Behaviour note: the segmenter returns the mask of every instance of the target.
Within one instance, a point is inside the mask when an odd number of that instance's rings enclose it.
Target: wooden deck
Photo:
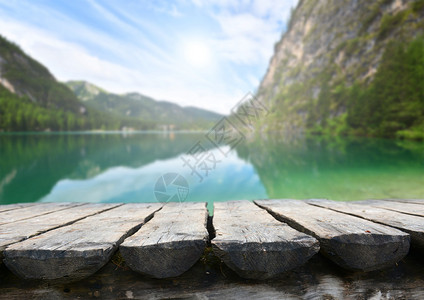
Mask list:
[[[9,270],[24,279],[63,280],[76,280],[90,276],[106,265],[118,249],[130,268],[149,277],[164,278],[179,276],[189,269],[200,259],[208,245],[212,245],[213,254],[241,277],[256,279],[267,279],[308,264],[308,260],[319,252],[343,269],[365,271],[379,270],[395,265],[407,255],[411,247],[424,252],[424,200],[377,200],[349,203],[315,199],[304,201],[284,199],[278,200],[238,201],[215,203],[213,221],[209,222],[205,203],[181,203],[97,204],[75,203],[16,204],[0,206],[0,259]]]

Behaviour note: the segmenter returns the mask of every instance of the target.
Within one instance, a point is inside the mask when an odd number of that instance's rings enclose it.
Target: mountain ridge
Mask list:
[[[109,112],[121,116],[127,116],[135,118],[142,118],[149,121],[155,121],[170,125],[170,120],[175,125],[180,125],[186,123],[191,124],[191,126],[198,126],[195,124],[204,124],[218,121],[222,116],[221,114],[200,108],[191,106],[184,107],[172,102],[164,100],[157,100],[148,96],[136,92],[132,92],[121,94],[117,94],[108,92],[104,89],[86,81],[68,81],[65,84],[72,89],[77,97],[83,101],[88,106],[96,109],[100,111]]]
[[[135,93],[129,93],[124,97],[127,105],[126,110],[122,110],[122,104],[116,101],[121,100],[122,96],[109,94],[103,89],[86,82],[76,93],[79,97],[67,85],[56,80],[47,68],[24,52],[20,47],[0,35],[0,131],[69,131],[92,130],[118,130],[129,129],[140,130],[163,129],[187,129],[191,130],[208,129],[221,115],[217,113],[201,109],[182,108],[177,104],[170,102],[159,102],[149,97]],[[98,99],[101,95],[116,106],[121,105],[121,110],[109,109]],[[134,107],[129,105],[131,101],[135,103]]]
[[[74,95],[66,86],[61,83],[57,82],[55,78],[45,66],[24,53],[19,46],[6,40],[0,36],[0,82],[6,89],[20,97],[27,97],[34,103],[36,103],[46,108],[57,108],[60,106],[66,111],[77,113],[83,112],[85,109]]]
[[[275,45],[274,53],[256,94],[258,98],[269,106],[272,112],[269,117],[258,122],[257,127],[259,131],[277,131],[291,133],[305,133],[357,135],[424,139],[424,93],[418,82],[423,78],[422,66],[424,62],[421,58],[424,29],[424,1],[379,0],[375,1],[355,0],[300,0],[291,17],[287,30]],[[396,82],[396,77],[406,77],[405,82]],[[384,116],[377,116],[376,109],[381,109]],[[395,91],[393,86],[407,85]],[[407,118],[402,119],[401,114],[408,114]],[[398,109],[398,114],[391,113]],[[413,110],[420,112],[414,115]]]

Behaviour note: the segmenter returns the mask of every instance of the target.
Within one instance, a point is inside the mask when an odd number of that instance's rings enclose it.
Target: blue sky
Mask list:
[[[0,0],[0,34],[20,45],[26,52],[47,66],[58,80],[86,80],[114,93],[138,92],[160,100],[172,101],[184,106],[191,105],[226,113],[247,93],[255,91],[266,70],[273,51],[274,44],[279,40],[289,18],[291,9],[297,4],[297,0],[278,1],[266,0],[240,0],[236,1],[218,0],[193,0],[159,1],[131,0],[123,1],[101,0]]]

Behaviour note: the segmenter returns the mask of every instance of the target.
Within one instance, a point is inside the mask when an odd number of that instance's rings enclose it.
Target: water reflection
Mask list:
[[[138,168],[158,160],[174,157],[187,150],[187,145],[196,142],[199,136],[188,134],[181,134],[178,139],[171,140],[168,135],[160,134],[145,134],[133,135],[111,134],[42,134],[30,135],[0,135],[0,181],[2,185],[0,191],[0,203],[29,202],[37,201],[49,193],[59,180],[64,179],[81,180],[90,179],[110,168],[120,166]]]
[[[253,165],[270,198],[296,198],[300,199],[315,198],[327,198],[337,200],[356,200],[374,198],[424,198],[424,144],[410,141],[397,141],[378,139],[352,138],[293,138],[289,139],[279,136],[264,136],[249,141],[238,147],[237,152],[239,156]]]
[[[125,135],[119,134],[48,134],[0,135],[0,203],[46,201],[129,202],[155,202],[153,190],[157,178],[168,171],[182,174],[190,183],[189,201],[222,201],[242,199],[275,198],[329,198],[337,200],[353,200],[371,198],[422,198],[424,194],[424,143],[370,139],[357,139],[287,138],[276,136],[264,136],[244,142],[219,163],[201,183],[189,168],[182,167],[181,157],[197,142],[204,139],[204,134],[162,133],[142,133]],[[211,145],[209,150],[221,157]]]
[[[40,201],[53,202],[71,202],[77,200],[87,202],[153,202],[157,201],[154,196],[154,188],[157,180],[160,176],[169,172],[177,172],[186,178],[189,182],[190,190],[186,201],[208,202],[208,206],[211,210],[213,201],[223,201],[243,199],[267,198],[265,191],[252,166],[239,159],[234,153],[226,159],[225,163],[214,170],[200,183],[197,176],[192,176],[190,169],[182,167],[182,161],[179,156],[171,159],[161,160],[136,168],[131,168],[119,166],[111,168],[102,173],[87,180],[79,180],[65,179],[58,182],[47,196],[43,197]],[[218,150],[210,150],[217,155]]]
[[[91,202],[154,202],[154,187],[157,179],[163,174],[169,172],[181,173],[190,183],[190,191],[187,201],[200,201],[207,202],[211,205],[213,201],[224,201],[242,199],[267,198],[266,192],[252,166],[239,158],[234,151],[200,182],[198,177],[192,175],[189,168],[183,168],[181,157],[198,141],[204,139],[203,134],[173,134],[143,133],[124,136],[120,134],[42,135],[0,136],[2,156],[0,178],[6,182],[0,193],[0,203],[43,201],[54,202],[80,201]],[[208,149],[218,157],[218,149]]]

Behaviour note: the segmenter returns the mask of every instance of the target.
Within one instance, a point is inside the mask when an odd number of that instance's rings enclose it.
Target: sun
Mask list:
[[[184,50],[183,51],[185,59],[188,63],[194,67],[196,67],[200,68],[208,66],[211,62],[212,58],[212,54],[210,48],[204,43],[197,41],[189,41],[191,42],[187,42],[184,46]]]

